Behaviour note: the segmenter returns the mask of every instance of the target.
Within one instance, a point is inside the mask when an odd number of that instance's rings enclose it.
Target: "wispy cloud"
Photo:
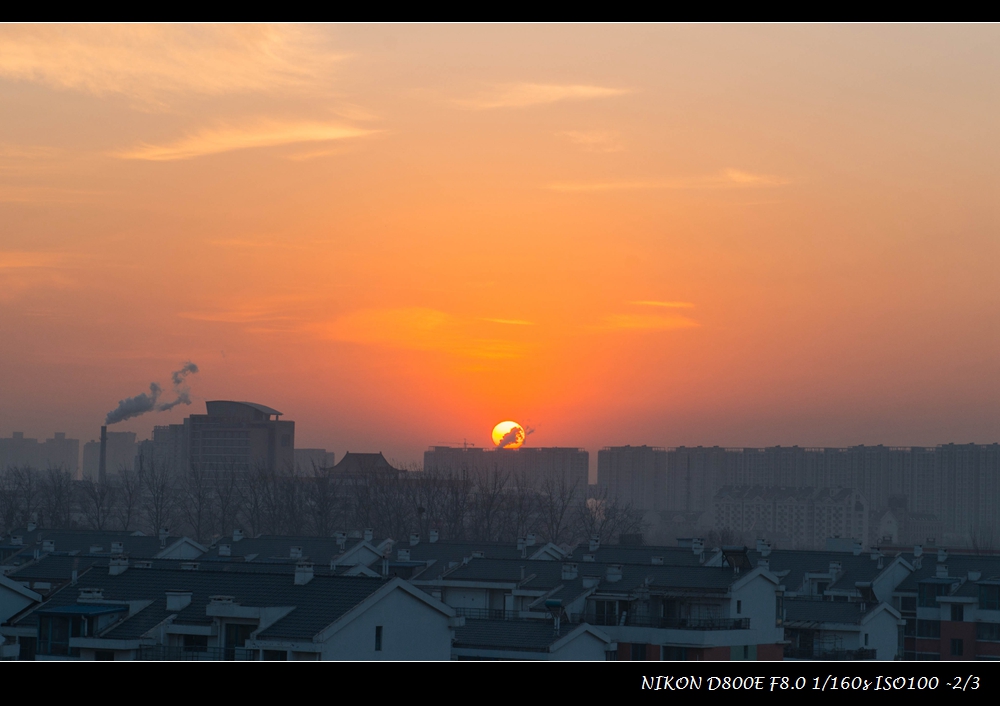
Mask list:
[[[456,104],[466,108],[481,110],[503,108],[519,108],[554,103],[569,100],[588,100],[622,95],[631,92],[626,89],[580,84],[560,85],[556,84],[514,83],[499,85],[474,97],[457,100]]]
[[[665,180],[628,180],[597,182],[566,182],[547,184],[545,188],[557,191],[574,192],[613,191],[617,190],[722,189],[783,186],[791,183],[788,179],[771,175],[757,174],[729,169],[715,175]]]
[[[172,97],[183,94],[216,95],[321,86],[331,67],[343,57],[326,49],[319,32],[308,26],[214,25],[150,25],[7,25],[0,28],[0,77],[35,82],[58,88],[104,95],[121,94],[149,107],[161,107]]]
[[[621,314],[606,317],[604,324],[604,329],[621,330],[667,330],[697,327],[701,325],[696,321],[687,317],[679,316],[666,316]]]
[[[618,152],[623,150],[624,146],[617,132],[597,131],[564,131],[555,134],[569,141],[586,151],[595,152]]]
[[[514,341],[479,335],[473,321],[438,310],[414,307],[410,308],[360,310],[343,316],[324,326],[327,337],[334,340],[369,345],[375,345],[414,350],[443,352],[465,357],[485,359],[506,359],[523,357],[525,345]]]
[[[207,128],[191,134],[173,142],[159,145],[147,144],[114,155],[123,159],[162,161],[180,160],[244,149],[276,146],[310,142],[324,142],[361,137],[372,134],[376,131],[338,124],[313,122],[260,122],[250,125]]]
[[[0,302],[13,301],[28,290],[50,289],[62,289],[73,285],[74,281],[65,271],[71,257],[64,253],[21,251],[0,251]]]
[[[694,304],[689,302],[669,301],[631,301],[629,304],[640,306],[668,308],[693,308]]]
[[[533,322],[522,320],[499,319],[495,318],[484,318],[483,321],[499,324],[506,325],[529,326],[535,325]]]
[[[56,267],[64,263],[66,256],[61,253],[33,252],[29,251],[0,251],[0,270],[8,270],[30,268]]]

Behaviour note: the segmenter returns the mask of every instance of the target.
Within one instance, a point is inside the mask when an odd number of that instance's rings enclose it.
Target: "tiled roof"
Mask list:
[[[176,613],[176,623],[207,624],[212,620],[205,615],[210,596],[229,595],[242,606],[261,607],[295,606],[291,613],[268,628],[266,637],[310,638],[385,584],[381,578],[329,576],[317,575],[305,585],[295,585],[292,576],[287,574],[130,568],[117,576],[98,570],[89,571],[73,586],[68,586],[51,597],[46,606],[76,605],[81,588],[102,588],[104,600],[113,601],[153,600],[152,604],[109,631],[108,637],[137,637],[166,618],[165,600],[167,590],[191,591],[191,604]],[[17,621],[18,625],[37,625],[37,616],[33,611]]]
[[[864,604],[855,602],[839,601],[818,601],[802,599],[785,599],[783,603],[785,624],[797,622],[802,623],[823,623],[858,624],[864,615],[878,607],[877,604]]]

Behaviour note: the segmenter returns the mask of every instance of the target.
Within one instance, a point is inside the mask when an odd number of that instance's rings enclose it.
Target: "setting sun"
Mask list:
[[[524,428],[515,422],[511,421],[505,421],[496,425],[492,432],[492,438],[493,442],[497,447],[511,449],[518,448],[523,445],[526,435]]]

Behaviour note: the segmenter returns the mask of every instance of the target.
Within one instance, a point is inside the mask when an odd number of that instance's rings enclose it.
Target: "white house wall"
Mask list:
[[[396,589],[387,594],[340,630],[333,634],[323,647],[322,660],[451,660],[452,630],[449,626],[449,617],[401,589]],[[382,625],[382,651],[375,652],[375,627]]]

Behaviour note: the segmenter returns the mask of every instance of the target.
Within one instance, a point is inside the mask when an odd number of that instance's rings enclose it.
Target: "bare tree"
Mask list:
[[[337,487],[331,468],[312,463],[312,477],[303,479],[308,487],[306,502],[311,520],[312,529],[315,534],[322,537],[332,536],[334,529],[334,521],[338,504]]]
[[[479,470],[473,474],[470,513],[471,532],[473,540],[484,541],[495,541],[499,539],[499,533],[504,524],[505,494],[509,479],[508,473],[495,466],[493,469]]]
[[[623,534],[634,534],[642,532],[644,528],[642,512],[629,503],[624,503],[613,497],[609,497],[607,489],[602,487],[595,498],[583,498],[576,506],[576,532],[578,537],[582,539],[596,538],[603,543],[611,542]]]
[[[558,544],[569,537],[572,517],[571,510],[577,502],[579,492],[578,481],[570,481],[565,474],[549,474],[542,481],[539,502],[540,515],[539,520],[540,527],[545,537],[551,542]]]
[[[88,479],[81,482],[78,486],[78,504],[89,528],[100,531],[108,528],[114,513],[116,503],[117,487],[107,483],[99,484]]]
[[[200,542],[211,533],[213,521],[213,510],[214,501],[211,491],[210,480],[207,476],[206,472],[200,469],[193,469],[186,474],[179,498],[182,515],[195,539]]]
[[[139,467],[133,470],[125,466],[119,468],[117,477],[113,480],[115,489],[114,495],[115,500],[113,513],[117,519],[119,527],[124,531],[131,531],[138,520],[141,507],[145,482],[144,478],[145,472],[144,464],[140,458]]]
[[[530,474],[523,471],[512,476],[507,502],[507,519],[506,538],[515,540],[535,531],[538,520],[538,496],[534,481]]]
[[[41,489],[37,471],[29,466],[22,466],[9,469],[8,473],[13,474],[13,480],[20,512],[19,523],[26,524],[37,520],[41,501]]]
[[[234,530],[239,509],[239,488],[237,482],[237,476],[233,469],[229,468],[215,473],[213,479],[213,496],[215,503],[217,526],[221,534],[228,534]]]
[[[46,527],[51,528],[68,528],[70,524],[70,516],[73,500],[73,490],[72,479],[69,473],[60,468],[49,468],[42,476],[39,485],[41,504],[43,508]]]
[[[5,534],[17,527],[21,519],[21,506],[17,473],[15,468],[6,468],[0,475],[0,528]]]
[[[175,483],[173,475],[165,465],[150,463],[143,473],[143,490],[142,507],[147,526],[153,535],[168,528],[175,509]]]

